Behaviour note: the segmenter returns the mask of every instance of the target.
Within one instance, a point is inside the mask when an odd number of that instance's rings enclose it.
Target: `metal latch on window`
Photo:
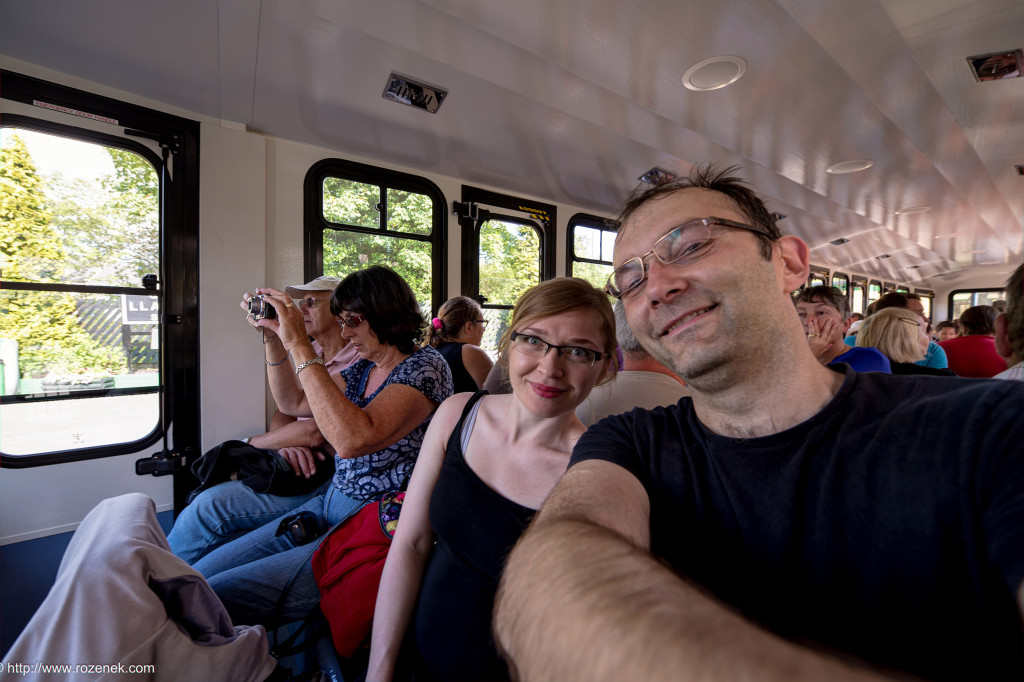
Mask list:
[[[176,450],[169,450],[165,448],[150,457],[136,460],[135,465],[136,475],[145,475],[162,476],[172,474],[187,467],[188,454],[193,450],[187,447],[180,452]]]
[[[160,316],[161,324],[183,324],[183,315],[165,314]]]

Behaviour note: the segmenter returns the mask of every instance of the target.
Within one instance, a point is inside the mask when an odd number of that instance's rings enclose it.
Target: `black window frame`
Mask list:
[[[565,270],[566,276],[574,276],[574,264],[578,262],[600,265],[613,265],[612,258],[614,254],[609,254],[608,261],[576,257],[574,249],[574,232],[577,227],[582,226],[606,232],[617,233],[620,226],[617,221],[586,213],[576,213],[568,219],[566,233],[566,249]]]
[[[868,304],[868,289],[869,281],[866,277],[855,275],[851,275],[848,290],[848,294],[851,312],[856,312],[861,314],[865,314]],[[861,310],[853,310],[853,292],[854,288],[859,288],[863,291],[862,301],[863,305]]]
[[[804,287],[810,288],[812,286],[811,281],[816,276],[820,277],[823,281],[823,284],[830,284],[830,270],[827,268],[812,265],[809,270],[809,274]]]
[[[431,243],[431,308],[434,315],[447,297],[447,256],[446,252],[447,216],[447,200],[439,187],[428,178],[381,167],[335,158],[326,158],[312,165],[305,175],[303,189],[304,235],[304,277],[308,281],[323,274],[323,236],[326,229]],[[323,181],[329,176],[377,186],[381,189],[380,225],[376,228],[335,223],[325,220],[323,206]],[[388,229],[386,193],[388,189],[412,192],[429,196],[433,199],[432,214],[432,229],[430,235],[420,235]]]
[[[555,265],[557,210],[555,206],[471,186],[462,185],[462,202],[453,202],[453,211],[457,215],[462,234],[461,294],[479,299],[479,226],[491,218],[524,220],[520,217],[492,214],[489,210],[478,208],[478,204],[524,213],[540,226],[540,253],[539,282],[556,277]],[[483,307],[499,309],[512,308],[513,306],[483,302]]]
[[[1003,292],[1007,291],[1005,286],[1003,287],[986,287],[963,289],[957,289],[950,291],[947,297],[947,319],[954,319],[949,317],[954,308],[954,298],[956,294],[965,293],[980,293]]]
[[[29,455],[0,455],[0,468],[20,469],[136,453],[165,437],[173,439],[174,449],[192,457],[200,448],[200,401],[198,376],[199,318],[198,264],[199,204],[199,122],[10,71],[0,71],[0,97],[31,106],[39,106],[110,123],[127,135],[156,140],[164,152],[161,159],[143,145],[136,146],[124,137],[46,120],[5,113],[2,126],[16,125],[127,149],[159,163],[156,167],[161,177],[161,218],[159,290],[162,320],[160,326],[161,361],[160,418],[157,427],[147,437],[129,442]],[[102,294],[143,293],[132,287],[13,282],[3,281],[0,286],[13,290],[48,290]],[[188,492],[175,482],[174,490],[175,508],[181,507]],[[106,395],[120,395],[141,392],[122,388]]]

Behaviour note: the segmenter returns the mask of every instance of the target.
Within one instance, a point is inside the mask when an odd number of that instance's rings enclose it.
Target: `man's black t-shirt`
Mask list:
[[[881,667],[903,670],[931,679],[1023,679],[1024,634],[1014,595],[1024,580],[1024,383],[1006,381],[846,373],[841,390],[820,413],[791,429],[759,439],[722,438],[703,427],[686,397],[676,406],[609,417],[588,430],[576,445],[570,466],[586,459],[603,459],[624,467],[641,481],[650,497],[652,551],[680,573],[769,630],[798,642],[849,654]]]

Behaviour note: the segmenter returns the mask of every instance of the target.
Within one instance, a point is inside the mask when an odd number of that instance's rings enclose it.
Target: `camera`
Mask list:
[[[295,546],[299,546],[309,543],[321,536],[326,530],[320,522],[316,515],[309,511],[302,511],[283,519],[280,523],[275,535],[277,537],[288,534]]]
[[[248,311],[256,320],[265,319],[276,319],[276,311],[272,304],[268,301],[264,295],[254,295],[248,301]]]

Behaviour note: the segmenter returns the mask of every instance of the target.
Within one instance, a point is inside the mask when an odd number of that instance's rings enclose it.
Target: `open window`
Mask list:
[[[603,290],[613,269],[612,264],[615,240],[618,226],[615,222],[595,216],[579,213],[570,218],[567,229],[566,258],[566,273],[570,276],[578,277],[587,280],[597,288]]]
[[[867,279],[863,277],[853,276],[851,280],[850,289],[850,311],[865,314],[867,305],[867,291],[868,283]]]
[[[810,268],[809,276],[807,282],[807,287],[822,286],[828,284],[828,277],[829,273],[828,269],[814,266]]]
[[[349,273],[375,265],[388,265],[405,279],[413,289],[425,317],[429,317],[444,300],[444,273],[443,240],[446,227],[445,198],[434,182],[421,177],[339,159],[327,159],[312,166],[305,177],[305,276],[307,280],[323,275],[343,277]]]
[[[530,287],[554,276],[554,230],[556,211],[554,206],[463,185],[462,201],[452,204],[462,230],[463,275],[463,294],[480,301],[488,324],[481,346],[493,357],[497,358],[497,345],[511,319],[511,312],[520,295]]]
[[[196,262],[198,124],[185,120],[5,71],[2,75],[3,108],[0,178],[2,281],[0,285],[0,466],[16,468],[137,452],[165,436],[175,416],[174,441],[179,448],[197,447],[198,424],[196,367],[198,293],[186,284],[185,273],[195,272]]]

